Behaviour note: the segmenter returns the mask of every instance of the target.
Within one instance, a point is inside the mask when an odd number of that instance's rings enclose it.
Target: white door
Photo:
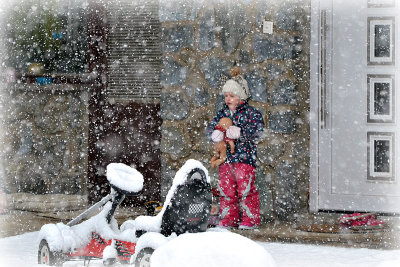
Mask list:
[[[311,75],[310,97],[311,113],[310,119],[311,133],[310,210],[369,211],[391,213],[400,213],[400,180],[399,100],[400,94],[399,85],[400,43],[399,0],[312,0]]]

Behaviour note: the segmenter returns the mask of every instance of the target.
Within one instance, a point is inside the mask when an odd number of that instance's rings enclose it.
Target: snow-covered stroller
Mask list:
[[[132,262],[137,266],[142,266],[148,262],[153,251],[166,242],[181,234],[188,232],[200,232],[206,230],[210,213],[212,198],[210,180],[207,171],[200,162],[192,159],[186,162],[176,174],[161,211],[155,216],[140,216],[134,220],[129,220],[123,223],[119,229],[116,221],[113,216],[116,209],[127,195],[137,194],[141,191],[143,183],[143,176],[134,169],[121,163],[107,166],[107,177],[112,187],[112,192],[106,197],[66,225],[61,223],[44,225],[39,233],[40,241],[38,255],[38,263],[50,265],[62,265],[63,261],[78,259],[90,260],[96,258],[103,258],[103,263],[109,265],[118,260],[124,263]],[[79,222],[87,217],[102,205],[102,212],[80,223]]]

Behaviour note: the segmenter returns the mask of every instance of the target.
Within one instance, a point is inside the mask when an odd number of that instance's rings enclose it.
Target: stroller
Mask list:
[[[80,260],[89,261],[93,259],[103,259],[104,265],[111,265],[116,262],[136,264],[134,266],[149,266],[150,257],[154,250],[177,236],[188,232],[192,233],[206,231],[210,214],[212,199],[210,180],[207,170],[199,161],[190,159],[179,169],[175,176],[161,211],[155,216],[140,216],[133,220],[127,220],[119,227],[113,215],[126,196],[139,194],[143,185],[143,176],[136,170],[121,163],[111,163],[107,168],[107,178],[111,185],[111,193],[70,222],[66,225],[62,223],[43,225],[39,233],[39,239],[38,260],[39,264],[54,265],[62,265],[63,261]],[[88,219],[89,215],[98,210],[101,206],[102,210],[96,215]]]

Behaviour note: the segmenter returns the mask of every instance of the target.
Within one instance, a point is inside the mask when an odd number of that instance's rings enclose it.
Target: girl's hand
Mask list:
[[[211,138],[213,142],[218,142],[222,141],[224,137],[224,133],[222,131],[218,130],[214,130],[212,133]]]
[[[240,131],[241,131],[240,127],[235,126],[231,126],[227,129],[226,134],[226,136],[231,139],[238,139],[240,136]]]

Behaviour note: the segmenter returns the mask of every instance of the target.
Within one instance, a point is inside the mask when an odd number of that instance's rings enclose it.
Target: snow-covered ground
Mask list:
[[[285,244],[277,243],[257,242],[271,254],[276,263],[277,267],[291,266],[324,267],[348,266],[355,267],[396,267],[400,266],[400,250],[383,250],[363,249],[347,248],[331,247],[320,245]],[[0,239],[0,256],[1,254],[0,266],[9,267],[24,267],[41,266],[37,264],[38,232],[32,232],[21,235]],[[76,262],[67,262],[63,266],[84,266],[83,261]],[[103,266],[101,261],[92,261],[89,266]],[[235,253],[240,253],[240,247],[234,252]]]

